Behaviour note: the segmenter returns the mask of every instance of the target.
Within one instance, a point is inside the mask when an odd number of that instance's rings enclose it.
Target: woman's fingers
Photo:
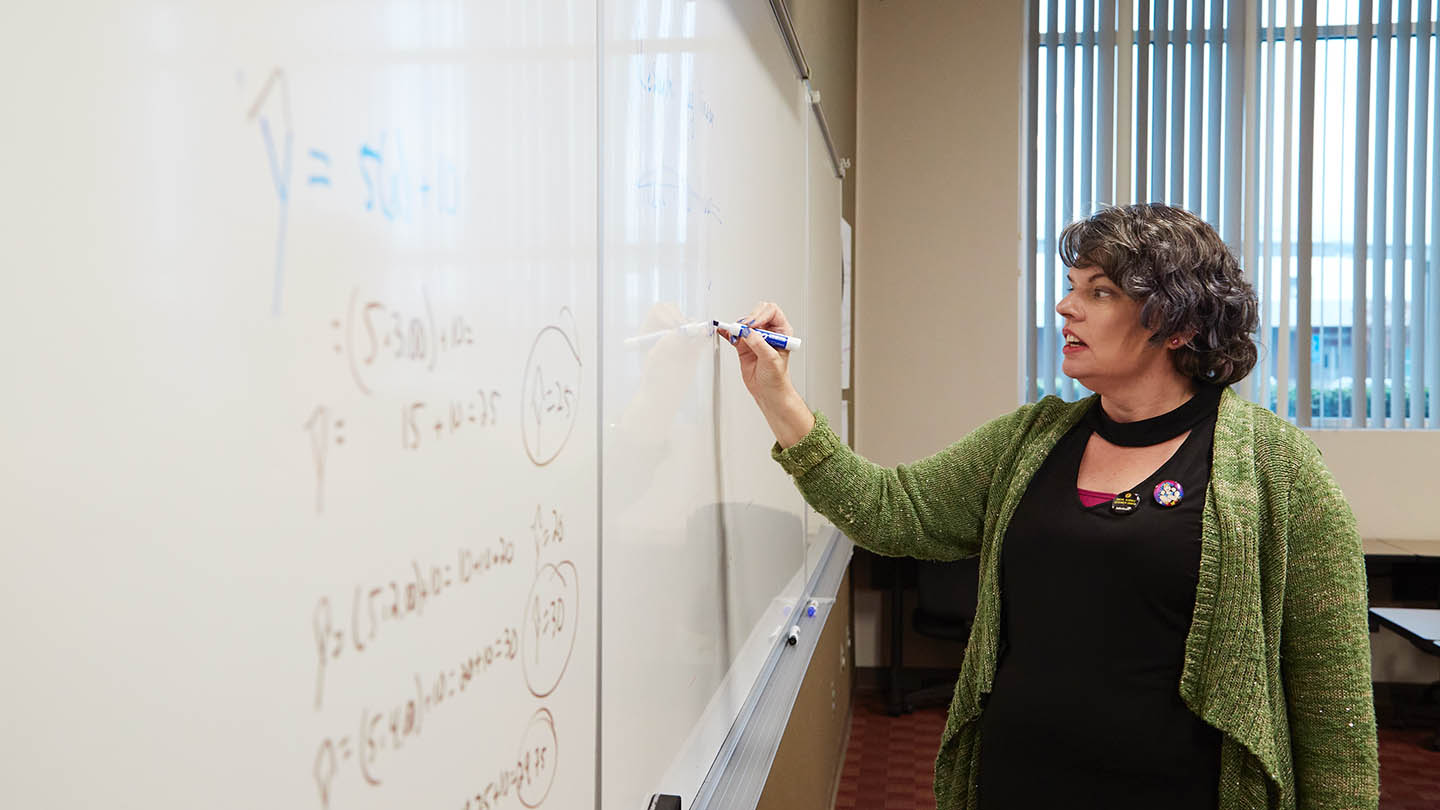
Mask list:
[[[777,350],[768,343],[763,336],[754,331],[749,331],[741,341],[747,349],[755,354],[759,360],[769,363],[781,364],[781,359]]]
[[[761,301],[752,309],[750,313],[741,319],[739,323],[787,335],[792,334],[791,327],[783,312],[775,302]]]
[[[722,328],[716,328],[716,334],[738,347],[745,345],[739,341],[739,336],[734,334]]]

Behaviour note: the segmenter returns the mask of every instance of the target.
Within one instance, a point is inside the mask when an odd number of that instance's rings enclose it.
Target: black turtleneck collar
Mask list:
[[[1099,397],[1087,413],[1087,419],[1093,430],[1107,441],[1115,445],[1130,447],[1154,445],[1168,440],[1185,432],[1217,412],[1219,401],[1224,390],[1223,386],[1200,383],[1196,392],[1192,397],[1171,411],[1151,418],[1130,422],[1116,422],[1105,413]]]

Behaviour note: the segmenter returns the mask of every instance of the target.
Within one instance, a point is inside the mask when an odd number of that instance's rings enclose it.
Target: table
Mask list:
[[[1377,622],[1389,628],[1408,640],[1415,646],[1428,654],[1440,656],[1440,609],[1424,609],[1393,607],[1370,607],[1369,613]],[[1440,750],[1440,726],[1437,727],[1436,737],[1428,746],[1433,750]],[[1426,692],[1427,697],[1434,692],[1437,686],[1433,684]]]
[[[1372,607],[1369,612],[1384,624],[1408,639],[1425,651],[1440,655],[1440,651],[1433,650],[1436,641],[1440,639],[1440,609],[1425,609],[1394,607]]]

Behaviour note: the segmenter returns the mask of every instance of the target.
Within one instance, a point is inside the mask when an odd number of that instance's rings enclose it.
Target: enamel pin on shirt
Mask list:
[[[1132,491],[1128,491],[1119,494],[1111,501],[1110,508],[1113,513],[1127,515],[1135,511],[1138,507],[1140,500],[1138,494]]]
[[[1184,490],[1180,483],[1174,480],[1165,480],[1156,485],[1153,494],[1154,500],[1160,505],[1166,507],[1172,507],[1179,504],[1183,498]]]

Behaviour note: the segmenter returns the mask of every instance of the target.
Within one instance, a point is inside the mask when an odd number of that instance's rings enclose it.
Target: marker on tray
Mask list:
[[[800,338],[753,327],[743,324],[715,320],[713,323],[715,328],[724,330],[732,335],[732,344],[735,338],[744,338],[749,332],[754,332],[762,336],[767,343],[777,350],[791,350],[798,349],[802,342]]]

